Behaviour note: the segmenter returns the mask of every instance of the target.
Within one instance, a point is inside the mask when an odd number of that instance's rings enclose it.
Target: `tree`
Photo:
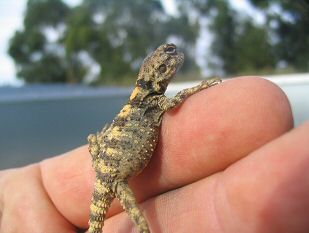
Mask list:
[[[275,69],[276,62],[272,47],[269,41],[268,33],[265,27],[256,25],[250,20],[245,20],[242,24],[242,29],[243,31],[236,36],[236,44],[235,49],[236,55],[236,59],[234,62],[234,66],[235,74],[239,74],[260,73],[267,73]]]
[[[198,32],[198,26],[191,27],[188,17],[181,15],[174,17],[167,14],[159,0],[144,1],[140,0],[121,0],[117,1],[107,0],[85,0],[78,6],[70,8],[62,0],[28,0],[24,23],[24,29],[15,33],[10,43],[9,53],[14,59],[18,69],[18,76],[28,82],[67,82],[74,83],[89,80],[89,72],[95,63],[100,68],[96,78],[91,80],[96,84],[109,83],[121,83],[132,82],[145,55],[162,43],[172,38],[176,39],[185,49],[189,49],[194,45]],[[195,61],[190,56],[186,56],[186,64],[194,65]],[[57,38],[51,41],[51,38],[55,33]]]
[[[275,58],[273,54],[272,47],[270,42],[267,28],[257,25],[250,17],[245,17],[231,7],[228,0],[194,0],[189,2],[184,0],[176,0],[180,4],[187,4],[186,8],[191,8],[198,12],[200,19],[207,19],[208,23],[207,28],[212,34],[212,40],[210,48],[210,55],[207,60],[210,68],[216,73],[228,75],[236,75],[236,74],[252,72],[257,73],[266,70],[274,69],[275,65]]]
[[[232,10],[228,2],[224,0],[222,0],[215,2],[210,1],[208,8],[202,9],[201,13],[212,14],[211,22],[209,28],[212,33],[214,37],[211,48],[212,53],[219,58],[224,73],[230,74],[234,74],[237,72],[237,68],[235,66],[235,61],[237,60],[237,56],[236,47],[237,39],[236,31],[237,29],[236,12]],[[209,62],[211,66],[216,66],[216,64],[213,64],[211,60]]]
[[[309,4],[308,0],[291,1],[287,0],[272,0],[268,1],[264,0],[249,0],[253,5],[262,9],[266,12],[267,22],[273,33],[275,38],[274,40],[275,52],[278,60],[283,62],[299,71],[308,72],[309,70],[309,18],[308,14]],[[272,10],[274,9],[279,9],[276,11]]]
[[[76,82],[80,80],[68,80],[68,76],[66,75],[67,63],[63,56],[63,46],[57,41],[50,42],[47,35],[50,32],[61,30],[64,22],[69,12],[69,8],[60,0],[28,0],[26,14],[24,20],[24,30],[15,32],[15,33],[10,42],[9,53],[15,61],[17,68],[17,76],[23,79],[27,82]]]
[[[73,20],[70,22],[80,22],[78,28],[70,26],[70,30],[67,35],[67,47],[71,47],[75,48],[75,52],[86,50],[88,54],[101,68],[99,78],[95,83],[109,83],[117,80],[118,83],[125,82],[132,82],[142,61],[146,54],[153,50],[160,44],[168,40],[171,36],[175,37],[180,41],[186,41],[181,44],[187,47],[194,44],[198,31],[196,28],[191,28],[189,22],[184,16],[172,17],[166,13],[160,1],[156,0],[143,1],[141,0],[121,0],[117,1],[107,0],[84,0],[83,4],[75,11],[80,20]],[[196,64],[193,59],[187,56],[186,63]],[[78,38],[78,40],[70,40],[70,38]],[[77,46],[78,42],[84,46]],[[82,22],[82,18],[86,19]],[[84,40],[82,44],[80,40]]]

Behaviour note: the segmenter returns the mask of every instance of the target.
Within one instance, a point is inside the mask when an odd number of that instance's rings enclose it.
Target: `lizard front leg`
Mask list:
[[[185,99],[194,94],[202,90],[210,87],[220,83],[222,82],[222,80],[218,78],[213,78],[211,79],[205,80],[203,81],[198,85],[194,87],[185,89],[179,92],[172,98],[161,98],[158,103],[160,107],[163,111],[167,111],[173,108],[182,103]]]

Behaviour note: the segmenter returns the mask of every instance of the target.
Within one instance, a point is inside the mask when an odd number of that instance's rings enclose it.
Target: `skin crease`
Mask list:
[[[150,225],[151,232],[230,232],[281,232],[309,232],[309,224],[309,149],[307,145],[309,140],[309,122],[291,131],[293,121],[289,104],[283,92],[273,84],[265,80],[251,77],[233,79],[198,93],[188,99],[178,108],[164,115],[160,139],[155,153],[150,163],[142,173],[131,180],[131,186]],[[75,226],[87,228],[90,200],[94,182],[94,173],[91,167],[91,158],[85,145],[63,155],[46,160],[40,163],[17,169],[0,171],[0,233],[23,232],[75,232]],[[104,232],[134,232],[134,224],[122,210],[116,199],[108,213],[109,219],[105,221]]]

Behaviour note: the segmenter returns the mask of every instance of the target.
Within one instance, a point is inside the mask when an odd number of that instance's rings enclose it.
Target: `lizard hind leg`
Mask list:
[[[138,208],[136,200],[134,194],[130,188],[127,181],[117,181],[114,185],[113,190],[115,194],[115,195],[119,200],[121,204],[127,213],[136,225],[137,228],[140,233],[150,233],[150,231],[146,220],[139,208]]]
[[[97,178],[96,181],[90,207],[89,226],[88,233],[100,233],[102,232],[102,228],[104,224],[104,220],[109,207],[111,203],[114,198],[114,196],[109,185],[105,182]]]
[[[88,149],[92,157],[93,161],[97,160],[100,152],[101,148],[100,148],[103,143],[104,138],[104,134],[106,130],[107,130],[110,125],[109,124],[105,124],[105,125],[102,130],[103,131],[96,133],[98,134],[90,134],[87,138],[89,145],[88,144]]]

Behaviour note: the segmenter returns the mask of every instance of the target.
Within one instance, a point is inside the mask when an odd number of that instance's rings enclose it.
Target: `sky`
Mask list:
[[[15,71],[15,66],[13,61],[7,52],[9,44],[9,40],[13,35],[15,31],[22,28],[22,22],[27,0],[0,0],[0,57],[0,85],[20,85],[23,83],[16,78]],[[251,10],[246,0],[231,0],[232,5],[237,9],[246,9],[246,11]],[[174,0],[163,0],[163,4],[166,9],[172,14],[176,12],[175,6],[173,3]],[[66,3],[73,6],[81,2],[81,0],[65,0]]]

